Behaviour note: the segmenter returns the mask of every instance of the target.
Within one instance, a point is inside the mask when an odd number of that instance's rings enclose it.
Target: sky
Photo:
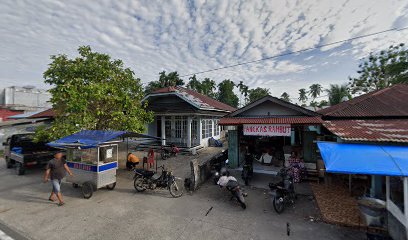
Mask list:
[[[182,76],[193,73],[300,50],[394,28],[403,28],[408,26],[408,0],[335,0],[318,1],[270,0],[248,1],[244,0],[182,1],[183,0],[161,1],[148,0],[144,1],[128,0],[114,1],[72,0],[68,1],[22,0],[1,0],[0,5],[0,88],[14,85],[19,86],[31,85],[41,88],[50,88],[43,81],[42,75],[50,62],[50,55],[65,54],[75,58],[78,46],[89,45],[95,51],[109,54],[116,59],[122,59],[126,67],[131,68],[144,83],[157,79],[161,71],[176,71]],[[298,89],[307,88],[314,83],[320,83],[325,89],[331,84],[347,83],[349,76],[357,76],[358,63],[371,52],[377,52],[393,44],[408,42],[408,29],[403,31],[394,31],[349,41],[343,43],[255,63],[197,75],[198,79],[209,77],[218,83],[227,78],[237,83],[242,81],[251,88],[260,87],[268,88],[273,96],[280,96],[285,90],[293,98],[298,98]],[[187,83],[189,75],[183,78]]]

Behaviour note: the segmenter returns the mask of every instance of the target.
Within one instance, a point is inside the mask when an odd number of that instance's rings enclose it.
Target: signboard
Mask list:
[[[107,149],[106,152],[106,159],[112,158],[113,154],[113,149],[111,148],[109,149]]]
[[[291,125],[289,124],[244,124],[243,127],[243,133],[244,135],[253,136],[287,136],[287,137],[291,136]]]

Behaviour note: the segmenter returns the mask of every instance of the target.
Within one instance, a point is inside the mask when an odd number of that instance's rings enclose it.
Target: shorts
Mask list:
[[[51,182],[53,188],[52,191],[56,194],[61,191],[61,180],[57,179],[52,179]]]

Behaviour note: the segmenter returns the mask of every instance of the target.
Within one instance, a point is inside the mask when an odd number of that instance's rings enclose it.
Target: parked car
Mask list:
[[[45,142],[37,142],[37,143],[33,141],[34,133],[25,133],[21,134],[16,134],[9,136],[3,144],[4,148],[4,157],[6,162],[7,168],[15,167],[17,175],[21,175],[25,174],[25,170],[30,167],[37,166],[41,166],[46,165],[48,161],[52,159],[54,155],[58,150],[52,148],[47,146]]]

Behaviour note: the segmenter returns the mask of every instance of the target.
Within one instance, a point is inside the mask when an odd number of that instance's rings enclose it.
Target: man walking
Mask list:
[[[44,177],[44,182],[47,182],[49,178],[51,179],[52,189],[51,196],[50,194],[49,200],[53,202],[56,200],[55,197],[56,196],[59,202],[58,205],[59,206],[65,205],[62,197],[60,186],[61,186],[61,181],[65,176],[67,171],[70,176],[72,176],[73,175],[66,163],[65,159],[63,159],[63,155],[62,152],[58,152],[54,155],[54,159],[50,160],[47,165],[46,170]]]

